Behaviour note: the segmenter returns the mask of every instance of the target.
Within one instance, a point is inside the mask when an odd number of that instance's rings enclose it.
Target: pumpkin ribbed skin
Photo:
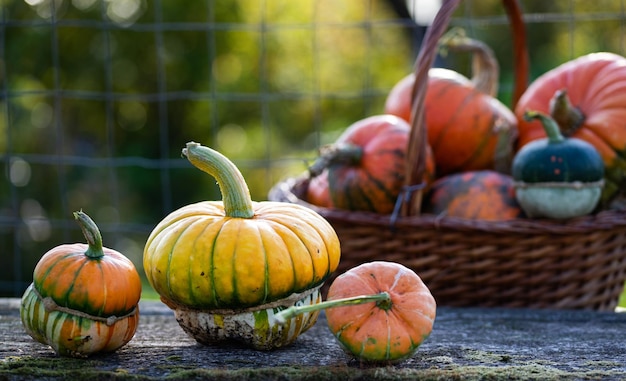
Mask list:
[[[85,357],[100,351],[114,351],[127,343],[133,336],[137,328],[139,316],[138,304],[141,294],[141,280],[132,262],[119,252],[102,246],[101,237],[96,225],[86,214],[78,211],[75,215],[89,244],[67,244],[58,246],[45,253],[35,267],[32,283],[22,297],[21,318],[24,327],[29,335],[39,342],[50,345],[59,355]]]
[[[397,116],[408,122],[411,122],[412,102],[412,95],[415,79],[415,73],[410,73],[398,81],[392,88],[387,95],[384,107],[385,113]],[[468,78],[459,73],[452,70],[441,68],[431,68],[429,71],[429,85],[432,78],[434,82],[438,79],[445,79],[447,83],[463,86],[471,87],[472,83]]]
[[[517,121],[512,111],[494,97],[475,88],[470,80],[451,70],[435,68],[429,71],[428,85],[424,101],[425,122],[427,129],[428,143],[433,152],[437,176],[471,170],[494,169],[504,172],[510,160],[517,128]],[[399,81],[389,93],[385,106],[385,113],[397,115],[410,122],[410,116],[412,91],[415,75],[411,73]]]
[[[132,339],[136,331],[139,320],[139,312],[137,308],[128,315],[108,325],[105,321],[98,321],[71,313],[58,311],[52,311],[46,308],[46,304],[31,284],[27,289],[22,299],[21,319],[27,333],[37,341],[51,346],[56,353],[62,356],[79,357],[85,357],[96,352],[111,352],[117,350]]]
[[[519,122],[519,137],[517,148],[519,149],[529,142],[546,136],[540,121],[527,121],[522,117],[527,110],[531,110],[551,114],[551,103],[557,92],[565,90],[573,107],[581,113],[581,119],[570,124],[559,122],[563,136],[578,138],[591,144],[597,149],[603,160],[606,168],[605,175],[606,182],[604,199],[609,200],[626,186],[626,115],[626,58],[612,53],[602,53],[588,54],[567,62],[543,74],[533,81],[520,99],[515,109]]]
[[[374,295],[386,291],[390,297],[390,303],[368,303],[326,309],[326,315],[329,328],[345,349],[363,361],[380,362],[396,362],[411,356],[432,331],[436,313],[436,302],[427,287],[416,273],[401,264],[390,262],[376,261],[360,265],[349,270],[335,279],[329,288],[327,300],[330,301],[363,295]]]
[[[517,123],[514,114],[503,104],[496,99],[469,86],[460,86],[454,82],[435,77],[430,80],[424,106],[425,110],[428,141],[434,152],[438,176],[472,170],[492,169],[505,170],[499,167],[500,163],[509,163],[511,158],[505,156],[511,152]],[[500,152],[502,147],[509,147],[504,152]],[[445,104],[445,112],[440,108]]]
[[[410,126],[399,118],[391,116],[373,116],[357,122],[349,127],[336,142],[340,144],[351,144],[362,150],[361,159],[354,163],[331,165],[328,169],[328,180],[332,203],[338,208],[349,210],[364,211],[371,211],[384,214],[392,211],[403,183],[406,154]]]
[[[134,266],[123,254],[111,249],[103,248],[104,257],[95,260],[85,255],[88,245],[84,244],[67,244],[53,248],[42,257],[36,266],[34,272],[34,285],[43,298],[50,297],[60,306],[84,312],[91,315],[102,317],[125,315],[133,310],[139,301],[141,290],[141,282]]]
[[[167,216],[154,229],[147,241],[144,252],[144,267],[149,282],[162,298],[172,304],[179,304],[198,309],[240,309],[271,302],[319,285],[337,268],[339,260],[339,246],[336,234],[330,225],[316,213],[309,209],[298,205],[274,202],[253,202],[254,218],[226,218],[222,201],[207,201],[185,206]]]
[[[333,208],[333,203],[331,199],[329,186],[328,181],[328,171],[326,170],[319,175],[311,178],[310,177],[306,192],[306,201],[314,205],[327,208]]]
[[[182,152],[193,165],[217,179],[223,201],[205,201],[184,206],[165,217],[151,232],[144,249],[144,268],[148,281],[160,295],[162,301],[174,310],[179,325],[200,343],[211,344],[227,341],[237,341],[258,349],[268,350],[289,344],[316,322],[317,314],[294,318],[288,322],[289,330],[281,329],[273,319],[274,313],[298,303],[311,304],[320,301],[319,289],[324,281],[338,266],[340,255],[339,239],[331,225],[321,216],[309,208],[294,204],[278,202],[253,202],[243,176],[234,163],[217,151],[190,141]]]
[[[471,171],[444,176],[434,182],[430,192],[425,200],[424,211],[428,213],[471,219],[492,220],[507,220],[522,217],[523,213],[515,197],[514,181],[512,177],[495,171],[487,170]]]

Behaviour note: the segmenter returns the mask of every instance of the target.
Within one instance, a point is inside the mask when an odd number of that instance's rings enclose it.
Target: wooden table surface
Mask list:
[[[344,353],[328,329],[323,314],[314,327],[302,335],[289,347],[268,352],[233,346],[209,347],[200,345],[184,334],[168,308],[159,301],[144,301],[140,302],[141,320],[136,334],[131,342],[114,353],[82,359],[58,358],[50,348],[34,341],[25,333],[19,318],[20,299],[0,299],[0,380],[116,379],[228,379],[311,380],[359,380],[494,379],[626,380],[626,313],[616,313],[584,311],[462,308],[439,307],[432,334],[411,358],[398,364],[373,366],[361,364]]]

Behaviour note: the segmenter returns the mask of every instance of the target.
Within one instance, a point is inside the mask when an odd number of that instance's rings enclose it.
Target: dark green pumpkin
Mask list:
[[[592,212],[599,200],[603,186],[604,164],[600,154],[591,144],[576,138],[565,138],[561,133],[555,121],[547,115],[533,111],[527,111],[524,117],[528,120],[538,119],[542,122],[548,138],[532,141],[521,148],[513,159],[512,174],[515,181],[516,198],[529,217],[542,217],[562,219],[584,215]]]

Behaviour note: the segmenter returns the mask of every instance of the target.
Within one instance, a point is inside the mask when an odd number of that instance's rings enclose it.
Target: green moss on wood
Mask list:
[[[107,369],[108,364],[105,358],[95,360],[49,357],[14,356],[0,360],[0,380],[53,380],[70,379],[74,381],[91,380],[201,380],[209,379],[232,380],[295,380],[299,381],[350,380],[396,381],[407,380],[514,380],[543,379],[577,380],[584,379],[614,379],[626,377],[624,371],[616,371],[619,365],[611,362],[589,362],[589,367],[567,371],[559,369],[553,363],[534,361],[518,361],[512,355],[477,351],[470,351],[469,357],[486,365],[458,365],[451,357],[439,356],[423,359],[435,365],[425,369],[405,368],[401,366],[362,366],[357,363],[348,364],[344,366],[321,366],[317,367],[295,366],[288,366],[257,368],[250,367],[233,370],[223,369],[207,369],[184,365],[178,356],[168,356],[158,368],[159,375],[154,375],[154,369]]]

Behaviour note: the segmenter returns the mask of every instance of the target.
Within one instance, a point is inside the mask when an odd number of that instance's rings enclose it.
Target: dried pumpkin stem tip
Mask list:
[[[101,233],[93,220],[81,210],[72,214],[78,223],[85,238],[88,244],[88,248],[84,255],[94,259],[100,258],[104,256]]]
[[[559,142],[565,139],[560,130],[558,125],[555,120],[551,117],[538,111],[531,110],[527,110],[524,114],[524,119],[527,121],[539,120],[543,126],[543,127],[550,142]]]
[[[325,301],[320,303],[310,305],[292,306],[275,314],[274,317],[279,324],[285,324],[290,319],[298,315],[305,313],[317,311],[323,309],[339,307],[362,304],[370,302],[375,302],[380,308],[387,309],[391,302],[391,298],[388,292],[385,291],[374,295],[364,295]]]
[[[188,159],[194,166],[215,178],[219,186],[222,196],[226,216],[238,218],[251,218],[255,215],[250,194],[249,189],[241,173],[234,163],[222,154],[208,147],[203,146],[195,142],[189,142],[182,150],[182,155]]]

